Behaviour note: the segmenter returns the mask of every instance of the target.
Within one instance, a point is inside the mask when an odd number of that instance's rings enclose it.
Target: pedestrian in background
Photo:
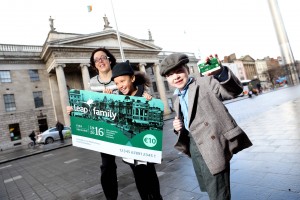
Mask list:
[[[231,199],[230,184],[230,162],[232,155],[253,145],[243,130],[239,127],[222,102],[224,100],[233,98],[239,95],[243,90],[243,86],[229,68],[221,66],[221,68],[205,76],[197,78],[188,76],[188,65],[189,59],[187,55],[179,53],[175,53],[166,57],[161,63],[160,74],[165,77],[170,85],[176,88],[174,93],[177,97],[174,103],[174,107],[177,115],[173,122],[174,131],[178,136],[178,140],[174,147],[191,157],[201,191],[207,192],[210,200],[227,200]]]
[[[33,142],[34,147],[36,144],[36,137],[35,139],[36,135],[34,131],[32,131],[29,135],[30,138]]]
[[[64,128],[64,126],[61,122],[57,121],[56,125],[56,129],[57,129],[59,133],[60,141],[63,145],[64,142],[64,137],[62,132]]]

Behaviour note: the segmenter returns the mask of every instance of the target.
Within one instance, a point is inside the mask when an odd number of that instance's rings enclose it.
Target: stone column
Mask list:
[[[162,101],[164,105],[164,115],[167,115],[171,113],[171,111],[167,100],[165,87],[164,84],[164,78],[160,75],[159,71],[160,73],[160,67],[158,63],[155,63],[154,66],[154,73],[156,78],[158,91],[160,96],[160,98]]]
[[[147,64],[145,63],[139,63],[138,67],[139,65],[139,71],[144,72],[146,75],[146,69],[145,68]]]
[[[53,105],[54,111],[55,116],[57,116],[57,110],[60,109],[61,105],[56,99],[57,98],[55,98],[58,93],[59,93],[58,89],[57,80],[56,76],[53,74],[49,74],[48,79],[49,77],[49,82],[51,97]]]
[[[69,99],[68,94],[66,81],[64,72],[63,68],[65,67],[65,64],[58,64],[55,69],[56,73],[57,80],[58,84],[59,94],[60,94],[61,108],[63,116],[61,117],[64,119],[64,123],[66,126],[70,126],[70,117],[68,114],[67,115],[66,108],[69,104]],[[58,120],[60,120],[59,117]]]
[[[88,66],[90,65],[86,64],[80,64],[82,75],[83,84],[84,86],[84,90],[89,90],[90,86],[89,87],[90,75],[89,76]]]

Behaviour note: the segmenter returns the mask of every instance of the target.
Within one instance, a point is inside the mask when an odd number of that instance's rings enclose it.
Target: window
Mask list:
[[[150,68],[146,68],[146,73],[149,74],[154,75],[154,72],[153,67],[148,67]]]
[[[152,66],[150,67],[151,71],[151,74],[154,75],[154,71]]]
[[[9,129],[11,141],[19,140],[21,139],[21,135],[19,125],[18,123],[14,124],[9,124]]]
[[[0,70],[0,79],[2,83],[5,83],[12,82],[11,79],[10,71],[6,70]]]
[[[39,78],[38,70],[35,70],[31,69],[27,72],[29,72],[30,79],[32,82],[41,80]]]
[[[15,111],[16,109],[15,101],[14,96],[14,94],[4,94],[4,98],[5,108],[7,112],[11,111]]]
[[[164,83],[166,91],[169,91],[169,86],[167,81],[164,81]]]
[[[158,91],[157,87],[156,82],[152,82],[153,91],[155,92],[159,92]]]
[[[43,101],[43,95],[41,91],[37,91],[39,92],[33,92],[34,101],[35,105],[35,108],[43,107],[44,106]]]

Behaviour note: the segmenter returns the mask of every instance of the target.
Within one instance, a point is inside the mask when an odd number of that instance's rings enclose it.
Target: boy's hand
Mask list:
[[[144,92],[142,96],[146,98],[146,100],[150,101],[152,98],[152,96],[146,92]]]
[[[67,108],[67,112],[70,116],[70,114],[73,110],[73,107],[71,106],[67,106],[66,110]]]
[[[215,54],[215,56],[210,55],[210,56],[206,58],[206,63],[209,63],[212,58],[216,58],[219,64],[220,68],[220,69],[217,70],[209,73],[206,75],[209,76],[216,75],[221,73],[223,69],[222,65],[219,59],[217,54]]]
[[[176,116],[173,122],[173,124],[174,130],[178,132],[181,131],[182,127],[182,121]]]

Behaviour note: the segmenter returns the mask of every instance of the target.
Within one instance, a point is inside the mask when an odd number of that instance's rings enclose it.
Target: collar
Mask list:
[[[100,84],[105,86],[111,83],[112,80],[111,80],[108,82],[101,82],[99,76],[100,75],[97,75],[97,79]]]

